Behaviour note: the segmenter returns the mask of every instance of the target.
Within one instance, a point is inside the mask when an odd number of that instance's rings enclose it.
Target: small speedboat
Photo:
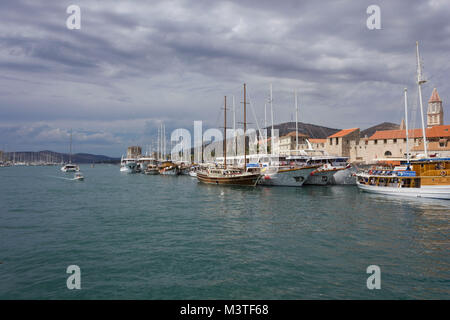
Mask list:
[[[80,173],[82,172],[77,172],[76,174],[75,172],[74,179],[72,180],[83,181],[84,181],[84,176]]]

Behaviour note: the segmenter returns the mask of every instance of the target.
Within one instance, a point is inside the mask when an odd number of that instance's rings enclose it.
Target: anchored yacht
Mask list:
[[[137,171],[137,163],[136,159],[132,158],[123,158],[122,156],[121,160],[121,164],[120,171],[126,173],[136,173]]]

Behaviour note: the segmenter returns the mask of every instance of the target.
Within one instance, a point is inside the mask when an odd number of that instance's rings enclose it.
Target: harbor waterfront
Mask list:
[[[363,192],[353,185],[303,186],[298,188],[222,186],[203,184],[188,175],[174,176],[121,173],[116,165],[80,165],[85,179],[82,183],[72,180],[73,174],[64,173],[52,166],[33,167],[15,166],[0,168],[0,299],[353,299],[448,299],[450,292],[450,201],[392,197]],[[81,270],[81,290],[68,290],[66,267],[77,264]],[[369,275],[365,271],[372,264],[381,268],[381,290],[369,290],[365,284]]]

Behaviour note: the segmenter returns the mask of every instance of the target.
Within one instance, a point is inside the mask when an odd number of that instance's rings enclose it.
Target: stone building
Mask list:
[[[132,159],[141,157],[142,153],[142,148],[139,146],[131,146],[127,148],[127,158],[132,158]]]
[[[350,157],[351,142],[360,140],[360,128],[352,128],[350,129],[345,129],[338,132],[326,138],[325,149],[330,155],[335,155],[339,156]]]
[[[405,130],[386,130],[375,132],[372,136],[367,139],[361,140],[359,144],[354,143],[351,160],[356,161],[362,161],[366,163],[370,163],[380,159],[399,158],[406,158],[406,144],[407,142]],[[450,125],[435,126],[426,129],[426,133],[428,144],[428,154],[442,157],[448,155],[450,135]],[[409,132],[409,151],[411,155],[424,154],[422,129],[411,129]]]
[[[363,138],[359,136],[359,129],[346,129],[328,137],[325,149],[329,154],[349,157],[350,162],[372,163],[382,159],[397,159],[406,157],[406,132],[402,121],[401,130],[390,130],[376,131],[372,136]],[[427,148],[429,156],[450,157],[450,125],[443,125],[443,112],[442,101],[436,89],[434,89],[428,102],[426,135],[427,137]],[[410,155],[424,154],[423,137],[422,129],[409,129],[409,148]]]
[[[311,144],[313,148],[313,149],[324,150],[327,139],[308,139]]]
[[[279,154],[283,156],[293,155],[294,153],[292,151],[296,150],[296,132],[294,131],[292,132],[291,132],[286,135],[279,138]],[[300,150],[309,148],[308,147],[306,140],[308,137],[307,135],[300,133],[298,133],[298,149]]]

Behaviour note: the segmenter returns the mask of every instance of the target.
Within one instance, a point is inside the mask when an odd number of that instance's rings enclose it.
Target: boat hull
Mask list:
[[[305,182],[305,185],[328,185],[333,184],[333,177],[337,170],[327,170],[319,171],[315,170],[310,174]]]
[[[147,175],[159,175],[160,173],[158,169],[152,169],[150,170],[148,169],[143,172]]]
[[[161,169],[160,171],[160,175],[163,175],[174,176],[179,174],[177,170],[175,169],[171,169],[165,170],[167,169]]]
[[[368,185],[362,184],[358,182],[357,185],[360,189],[366,192],[388,195],[396,196],[409,197],[424,198],[441,199],[445,199],[450,200],[450,186],[422,186],[419,188],[401,188],[378,186]]]
[[[136,173],[136,169],[133,167],[129,167],[131,166],[123,165],[125,166],[121,166],[120,171],[120,172],[127,173]]]
[[[69,167],[63,166],[61,169],[62,172],[78,172],[79,170],[79,168],[77,167]]]
[[[340,185],[355,185],[356,183],[356,177],[355,172],[356,174],[356,169],[352,167],[344,169],[343,169],[336,172],[333,176],[333,184]]]
[[[209,176],[205,173],[197,172],[197,178],[200,182],[208,184],[223,185],[230,185],[251,186],[255,186],[260,178],[260,174],[250,174],[235,176],[227,177]]]
[[[303,185],[306,181],[308,177],[317,167],[312,167],[310,168],[297,168],[293,169],[279,170],[273,173],[264,174],[259,183],[266,186],[278,186],[299,187]]]

